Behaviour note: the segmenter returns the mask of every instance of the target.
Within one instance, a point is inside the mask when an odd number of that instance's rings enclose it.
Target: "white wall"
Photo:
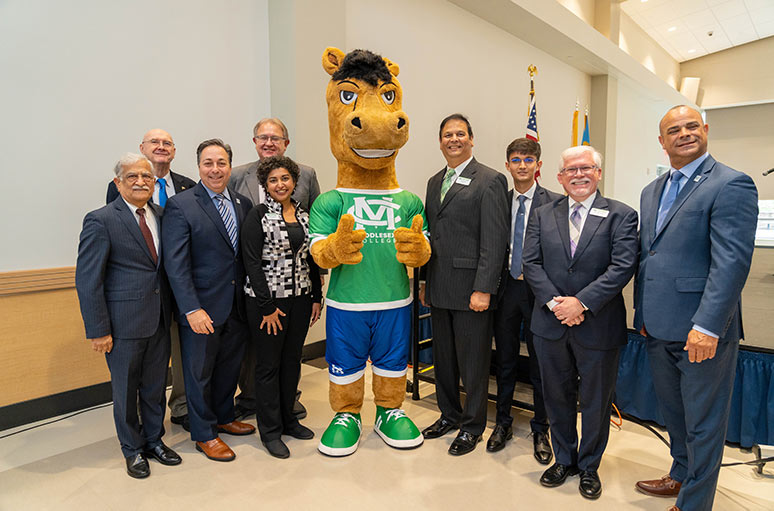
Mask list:
[[[80,224],[85,213],[104,204],[105,192],[115,162],[124,151],[137,152],[144,131],[158,126],[173,134],[178,152],[172,168],[197,180],[194,149],[205,138],[220,137],[233,146],[235,163],[255,158],[250,131],[256,119],[270,114],[267,0],[227,0],[216,4],[203,0],[138,0],[133,2],[10,0],[0,2],[0,109],[4,121],[0,126],[0,152],[3,156],[4,199],[0,203],[4,220],[0,226],[0,237],[4,242],[0,271],[54,267],[74,265]]]
[[[569,145],[572,114],[578,97],[583,105],[589,101],[590,77],[458,7],[443,0],[412,1],[398,0],[388,3],[371,0],[351,0],[347,2],[346,35],[347,51],[357,48],[367,48],[392,60],[400,66],[399,78],[404,88],[404,109],[410,120],[410,139],[399,154],[396,165],[400,185],[424,198],[427,179],[445,165],[438,143],[439,121],[448,114],[459,111],[469,116],[474,132],[474,155],[480,161],[504,173],[505,149],[510,141],[525,134],[529,88],[528,65],[533,64],[539,68],[536,80],[538,123],[545,162],[543,183],[551,189],[560,189],[555,177],[556,162],[559,152]],[[401,37],[395,37],[384,27],[400,27]]]
[[[621,11],[620,18],[619,47],[644,66],[674,88],[678,89],[680,81],[680,64],[625,13]]]

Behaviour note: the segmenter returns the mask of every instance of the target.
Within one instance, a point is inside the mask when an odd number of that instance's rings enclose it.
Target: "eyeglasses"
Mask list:
[[[130,173],[123,175],[122,179],[131,184],[136,183],[141,176],[144,181],[149,181],[153,182],[155,180],[155,176],[147,171],[142,173]]]
[[[536,158],[531,157],[523,158],[524,159],[516,157],[515,157],[510,160],[510,162],[518,165],[522,162],[523,162],[528,165],[536,162]]]
[[[254,137],[255,138],[253,139],[264,143],[268,141],[272,141],[271,142],[276,144],[282,141],[287,140],[283,137],[277,136],[261,135]]]
[[[154,146],[162,146],[166,148],[170,148],[174,147],[174,143],[172,141],[166,140],[155,139],[151,139],[149,140],[144,140],[143,143],[148,143]]]
[[[561,169],[560,172],[564,174],[573,175],[579,172],[582,174],[591,174],[594,170],[598,168],[595,164],[594,166],[569,167]]]

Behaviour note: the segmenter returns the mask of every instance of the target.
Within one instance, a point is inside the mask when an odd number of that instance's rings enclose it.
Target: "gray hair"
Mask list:
[[[591,153],[596,166],[601,169],[603,157],[601,153],[591,146],[582,146],[574,146],[566,149],[561,153],[559,163],[559,170],[561,171],[564,167],[565,160],[571,158],[580,156],[586,153]]]
[[[124,168],[131,166],[139,162],[144,161],[152,168],[151,162],[144,156],[139,154],[133,153],[125,153],[117,162],[114,169],[115,176],[120,178]]]
[[[287,127],[285,125],[279,118],[274,117],[272,118],[265,118],[260,120],[254,127],[253,131],[254,137],[257,136],[257,132],[263,124],[273,124],[279,127],[283,133],[283,137],[287,140],[289,140],[289,135]]]

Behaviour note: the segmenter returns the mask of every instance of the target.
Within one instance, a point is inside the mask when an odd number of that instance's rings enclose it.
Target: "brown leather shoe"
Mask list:
[[[251,434],[255,432],[256,428],[250,424],[238,421],[234,421],[227,424],[217,426],[219,433],[224,433],[232,435],[241,436],[247,435]]]
[[[223,440],[217,437],[216,438],[206,442],[196,442],[196,449],[199,451],[204,453],[206,457],[212,460],[224,462],[232,461],[236,455]]]
[[[680,511],[680,509],[676,506],[673,505],[668,508],[667,511]]]
[[[636,489],[645,494],[653,496],[664,497],[674,497],[678,495],[681,487],[681,483],[674,480],[667,474],[660,479],[654,480],[637,481],[636,485]]]

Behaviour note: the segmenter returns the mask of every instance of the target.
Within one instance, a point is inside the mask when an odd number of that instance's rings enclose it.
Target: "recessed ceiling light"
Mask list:
[[[694,53],[697,51],[694,49],[690,49],[689,48],[688,53]]]
[[[673,26],[668,29],[668,32],[673,32],[677,30],[677,27],[675,26]]]

